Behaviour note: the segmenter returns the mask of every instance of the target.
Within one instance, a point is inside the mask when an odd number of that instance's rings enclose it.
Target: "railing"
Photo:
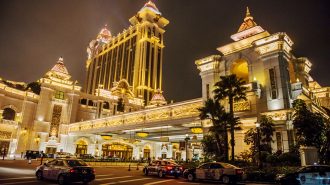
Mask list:
[[[127,126],[131,125],[169,120],[179,119],[186,118],[197,117],[199,114],[198,108],[203,105],[202,99],[196,99],[174,104],[171,104],[164,106],[133,112],[120,115],[117,115],[99,119],[74,123],[69,125],[69,132],[75,132],[112,127]]]

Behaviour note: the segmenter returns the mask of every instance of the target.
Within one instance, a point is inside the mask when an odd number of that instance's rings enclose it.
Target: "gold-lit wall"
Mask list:
[[[103,88],[109,90],[114,87],[114,82],[117,82],[123,79],[127,80],[135,96],[144,99],[146,106],[151,98],[153,93],[157,89],[162,89],[162,66],[163,50],[164,46],[163,41],[164,28],[168,23],[169,21],[149,9],[140,10],[140,11],[130,19],[131,25],[130,27],[111,39],[109,43],[102,46],[92,58],[87,61],[87,69],[86,92],[90,94],[95,94],[97,88]]]

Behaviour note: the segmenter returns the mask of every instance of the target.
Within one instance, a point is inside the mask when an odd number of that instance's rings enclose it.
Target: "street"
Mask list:
[[[109,185],[113,184],[132,185],[152,185],[159,184],[172,185],[177,184],[188,185],[219,184],[215,182],[198,181],[191,183],[182,178],[176,179],[170,177],[166,177],[162,179],[155,176],[144,176],[142,173],[142,169],[137,170],[136,167],[132,167],[130,172],[127,167],[111,167],[107,168],[103,167],[95,167],[96,179],[89,185]],[[17,185],[15,184],[23,185],[46,184],[58,184],[54,181],[45,180],[41,181],[37,181],[35,177],[35,169],[37,165],[41,162],[37,161],[32,161],[32,164],[28,164],[28,162],[24,160],[0,160],[0,185]],[[249,183],[248,185],[254,185]]]

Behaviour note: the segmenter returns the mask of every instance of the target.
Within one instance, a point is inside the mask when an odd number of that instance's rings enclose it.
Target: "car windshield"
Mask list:
[[[87,166],[87,165],[84,161],[80,160],[68,160],[66,161],[67,163],[70,167],[81,166]]]
[[[238,168],[236,166],[226,163],[221,163],[221,165],[225,168]]]

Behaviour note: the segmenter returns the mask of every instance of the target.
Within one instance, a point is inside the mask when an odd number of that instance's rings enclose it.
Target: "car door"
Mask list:
[[[204,164],[203,164],[197,168],[196,169],[196,178],[199,179],[207,179],[207,175],[210,167],[210,164],[208,163]]]
[[[52,179],[52,170],[54,165],[56,164],[57,160],[53,160],[49,162],[44,165],[43,172],[43,177],[47,179]]]
[[[314,185],[313,183],[315,182],[314,179],[315,178],[317,177],[314,177],[315,174],[312,166],[308,166],[306,167],[300,171],[299,170],[298,181],[301,183],[299,184],[306,185]]]
[[[156,167],[159,162],[160,165],[160,162],[158,161],[152,161],[151,165],[148,166],[148,168],[149,172],[153,174],[156,173]]]
[[[63,170],[65,168],[64,161],[62,160],[57,160],[57,161],[54,166],[52,170],[52,179],[57,180],[58,176]]]
[[[209,174],[209,179],[214,180],[220,180],[220,178],[223,172],[222,168],[223,168],[221,164],[217,163],[211,163],[209,172],[208,176]]]

